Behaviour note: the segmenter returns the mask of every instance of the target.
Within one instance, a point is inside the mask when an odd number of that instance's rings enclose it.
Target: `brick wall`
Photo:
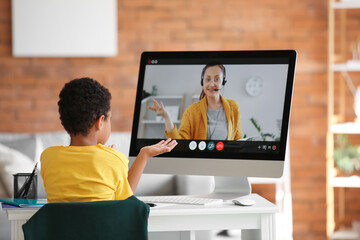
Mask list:
[[[294,49],[298,51],[297,69],[290,129],[292,189],[293,199],[294,239],[325,239],[326,232],[325,149],[327,95],[326,90],[327,44],[327,1],[313,0],[258,0],[254,1],[236,0],[118,0],[118,43],[119,53],[117,57],[109,58],[12,58],[11,53],[11,0],[0,0],[0,132],[35,132],[61,130],[56,104],[59,92],[64,83],[76,77],[90,76],[110,88],[113,96],[113,131],[130,131],[131,127],[140,55],[142,51],[163,50],[227,50]],[[273,185],[254,186],[254,191],[264,195],[274,202]],[[354,204],[351,211],[358,214],[351,217],[359,217],[360,204]]]

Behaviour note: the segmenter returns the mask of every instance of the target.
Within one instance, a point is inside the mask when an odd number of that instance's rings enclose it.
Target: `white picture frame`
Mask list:
[[[117,35],[117,0],[63,0],[59,1],[53,0],[12,0],[12,52],[14,57],[105,57],[116,56],[118,52]]]

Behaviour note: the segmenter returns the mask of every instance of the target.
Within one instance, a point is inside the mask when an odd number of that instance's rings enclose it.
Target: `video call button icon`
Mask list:
[[[215,146],[215,143],[212,141],[211,140],[208,144],[207,149],[210,151],[214,150]]]
[[[216,149],[219,151],[223,150],[224,146],[224,143],[222,142],[218,142],[216,145]]]
[[[201,151],[205,149],[206,148],[206,144],[205,141],[201,141],[198,146],[199,147],[199,151],[200,149]]]
[[[195,150],[197,146],[197,143],[195,141],[191,141],[189,145],[189,149],[191,150]]]

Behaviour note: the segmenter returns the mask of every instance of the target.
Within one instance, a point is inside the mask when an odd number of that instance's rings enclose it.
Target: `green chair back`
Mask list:
[[[81,240],[134,240],[148,240],[148,230],[147,232],[148,218],[150,209],[148,205],[139,200],[134,195],[125,200],[67,203],[50,203],[45,205],[41,208],[22,226],[24,234],[25,240]]]

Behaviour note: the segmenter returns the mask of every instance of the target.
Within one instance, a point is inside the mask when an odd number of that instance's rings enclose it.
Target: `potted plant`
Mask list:
[[[253,117],[249,119],[253,125],[256,129],[259,134],[260,139],[255,138],[258,139],[256,140],[269,141],[280,141],[280,137],[275,135],[276,134],[268,133],[264,132],[263,130],[255,119]],[[277,123],[279,131],[280,131],[281,124],[281,120],[277,120]],[[247,136],[245,133],[243,137],[246,138]],[[256,139],[253,137],[252,138],[248,138],[252,140]]]
[[[360,145],[352,145],[350,141],[348,139],[347,135],[343,134],[342,135],[338,135],[337,134],[335,144],[336,142],[336,148],[334,151],[334,158],[336,166],[336,167],[346,175],[350,175],[354,173],[356,171],[360,170]]]

